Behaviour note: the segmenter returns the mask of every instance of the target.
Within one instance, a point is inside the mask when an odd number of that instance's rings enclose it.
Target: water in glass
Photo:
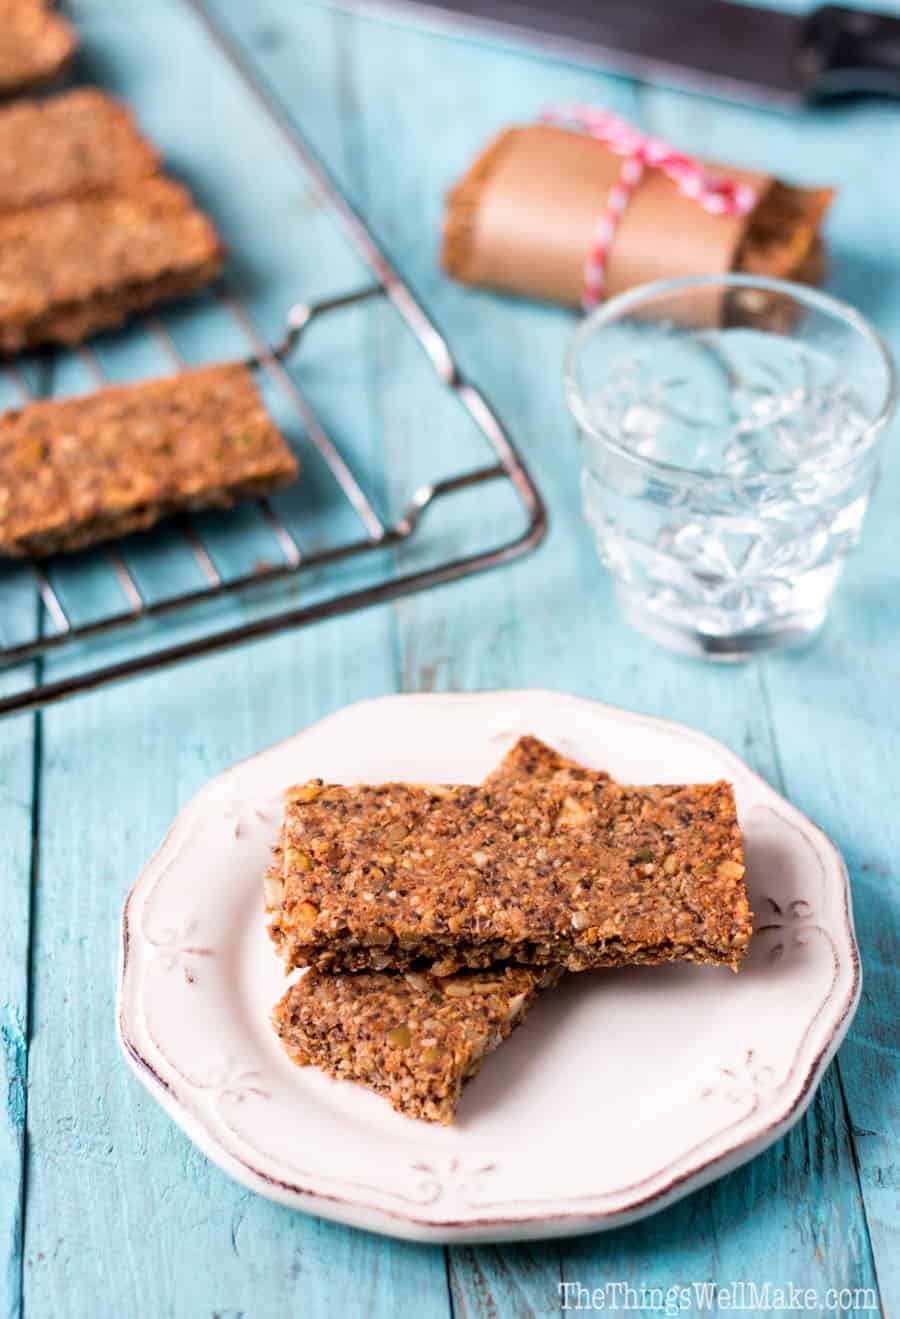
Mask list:
[[[876,449],[870,445],[867,411],[837,357],[800,341],[746,328],[706,330],[687,335],[662,324],[635,335],[634,351],[614,358],[594,375],[584,403],[590,429],[582,428],[584,504],[601,556],[613,576],[621,608],[634,623],[674,648],[727,660],[812,634],[824,619],[827,603],[848,552],[857,541],[877,473]]]

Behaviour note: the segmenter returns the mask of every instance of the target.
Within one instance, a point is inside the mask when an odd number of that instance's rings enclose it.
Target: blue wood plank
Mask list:
[[[83,1312],[100,1295],[108,1312],[159,1315],[240,1313],[274,1317],[297,1311],[320,1316],[334,1313],[334,1279],[340,1278],[352,1314],[415,1312],[441,1319],[449,1312],[442,1251],[414,1250],[297,1215],[247,1194],[212,1167],[179,1133],[122,1066],[113,1032],[116,930],[123,895],[181,803],[213,772],[343,703],[395,685],[389,613],[350,618],[337,627],[292,636],[182,672],[100,695],[47,714],[41,861],[36,909],[28,1196],[24,1262],[26,1312],[38,1316]],[[252,154],[236,162],[259,178],[253,187],[216,169],[217,152],[233,157],[231,123],[246,121],[233,83],[177,3],[123,17],[120,5],[89,2],[74,8],[86,36],[85,67],[101,69],[128,96],[160,142],[177,147],[181,170],[207,197],[241,263],[244,295],[265,332],[274,336],[300,281],[315,296],[359,277],[317,210],[312,212],[312,245],[297,217],[309,210],[296,171],[260,119],[240,138]],[[316,112],[325,124],[335,123],[332,24],[319,15],[294,26],[321,77]],[[330,373],[330,402],[356,441],[358,462],[374,467],[380,430],[368,425],[367,400],[347,398],[340,373]],[[156,368],[141,342],[127,336],[101,346],[103,366],[120,379]],[[173,327],[187,347],[214,357],[235,351],[216,318],[206,318],[204,342],[196,344],[190,320]],[[75,574],[68,585],[73,609],[82,604]]]
[[[0,931],[0,1072],[3,1106],[0,1116],[0,1316],[18,1316],[21,1297],[21,1254],[25,1184],[24,1159],[28,1077],[27,1070],[28,983],[32,841],[32,765],[35,752],[35,719],[23,717],[10,722],[0,737],[0,832],[4,850],[2,916]],[[14,690],[27,675],[5,675],[0,688],[5,694]],[[34,614],[34,599],[27,602],[29,613]]]
[[[891,985],[900,933],[900,887],[895,863],[898,729],[895,698],[900,674],[895,643],[900,615],[897,593],[895,511],[900,490],[895,423],[886,440],[882,480],[866,525],[863,543],[837,592],[829,625],[815,650],[801,656],[780,657],[764,664],[764,694],[775,724],[782,789],[830,831],[844,851],[850,865],[865,984],[863,1004],[838,1062],[839,1083],[850,1121],[852,1158],[858,1166],[866,1218],[886,1312],[900,1305],[900,1220],[897,1195],[897,1114],[900,1103],[900,1072],[897,1067],[896,984]],[[870,315],[896,354],[900,355],[900,309],[894,296],[900,264],[900,190],[878,188],[877,205],[872,202],[871,163],[890,156],[896,139],[897,110],[889,103],[859,102],[797,117],[772,117],[762,142],[751,130],[756,118],[743,107],[724,107],[718,114],[700,110],[687,98],[656,92],[647,101],[651,124],[716,158],[733,139],[746,139],[748,157],[760,164],[764,150],[787,175],[835,184],[841,192],[827,227],[834,260],[828,287]],[[849,766],[858,782],[848,793]]]
[[[827,823],[849,864],[865,985],[861,1007],[839,1059],[843,1091],[851,1122],[866,1211],[887,1314],[900,1304],[900,1217],[898,1213],[898,1113],[900,1109],[896,1000],[897,949],[900,944],[900,877],[897,870],[897,748],[900,744],[895,695],[900,677],[896,644],[898,614],[896,591],[885,591],[885,567],[895,556],[894,506],[900,490],[896,455],[867,530],[867,551],[844,588],[844,607],[836,615],[822,644],[820,665],[814,673],[787,659],[770,664],[770,689],[774,717],[795,734],[781,739],[781,759],[790,793],[800,806]],[[848,694],[846,706],[826,718],[836,675]]]
[[[336,1228],[245,1194],[195,1150],[122,1065],[113,1031],[116,932],[121,902],[141,857],[148,855],[181,802],[212,773],[322,713],[390,682],[389,674],[378,675],[378,656],[386,654],[378,616],[359,616],[341,628],[326,628],[314,648],[297,639],[271,643],[186,670],[173,682],[163,676],[70,704],[45,716],[44,824],[37,914],[29,1135],[29,1192],[25,1257],[27,1313],[40,1316],[72,1313],[71,1296],[91,1296],[101,1286],[112,1313],[167,1315],[227,1313],[281,1317],[303,1297],[303,1314],[332,1315],[336,1277],[348,1296],[348,1314],[417,1312],[429,1317],[447,1315],[443,1252],[400,1247],[381,1238]],[[70,790],[76,777],[85,793]]]
[[[0,1095],[4,1104],[0,1113],[0,1316],[18,1316],[21,1299],[21,1253],[25,1191],[25,1139],[27,1112],[29,979],[33,837],[35,762],[39,750],[38,723],[36,717],[24,716],[11,721],[0,730],[0,838],[3,847],[2,884],[0,891]],[[0,644],[10,645],[32,639],[41,623],[34,578],[14,570],[0,570]],[[23,689],[34,678],[32,665],[0,674],[0,692],[7,695]],[[0,407],[15,407],[23,400],[15,379],[5,372],[0,373]]]

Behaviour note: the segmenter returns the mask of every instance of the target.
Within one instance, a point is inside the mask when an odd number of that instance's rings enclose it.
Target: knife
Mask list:
[[[722,0],[344,0],[338,7],[376,11],[384,18],[405,11],[440,29],[466,27],[521,39],[545,51],[600,64],[649,81],[668,83],[734,99],[757,99],[792,108],[814,99],[853,92],[875,92],[900,97],[900,17],[827,4],[801,16]]]

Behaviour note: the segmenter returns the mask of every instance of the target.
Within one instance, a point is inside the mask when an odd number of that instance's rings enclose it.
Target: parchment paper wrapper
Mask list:
[[[623,160],[593,138],[552,126],[534,125],[508,129],[492,142],[448,195],[442,261],[447,272],[462,282],[566,304],[580,304],[584,285],[584,266],[611,187],[619,177]],[[682,193],[660,170],[648,168],[618,223],[606,269],[607,297],[654,279],[744,271],[818,283],[826,268],[817,231],[833,194],[827,189],[799,189],[752,171],[708,163],[709,171],[752,185],[760,199],[751,214],[741,217],[713,215]],[[722,293],[710,290],[698,292],[696,305],[685,309],[694,323],[716,323],[724,316]]]

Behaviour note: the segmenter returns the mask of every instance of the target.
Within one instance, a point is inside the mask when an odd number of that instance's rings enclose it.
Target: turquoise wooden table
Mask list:
[[[674,659],[633,634],[620,621],[579,512],[574,454],[559,383],[561,353],[574,323],[570,314],[460,290],[442,277],[435,263],[441,196],[475,151],[501,124],[532,119],[545,101],[578,98],[616,108],[698,153],[841,187],[829,232],[835,258],[831,288],[868,312],[900,353],[900,178],[896,168],[900,105],[859,101],[790,117],[663,90],[481,43],[430,35],[292,0],[216,0],[218,12],[268,85],[283,98],[514,431],[550,505],[552,532],[541,550],[497,572],[132,682],[0,725],[0,823],[4,861],[0,905],[0,1025],[7,1106],[0,1129],[0,1312],[13,1316],[360,1316],[544,1316],[560,1312],[560,1281],[658,1287],[708,1280],[877,1290],[885,1311],[899,1304],[897,1005],[900,703],[900,459],[889,442],[884,480],[826,631],[811,651],[720,670]],[[865,980],[860,1012],[811,1109],[790,1135],[751,1164],[666,1211],[624,1231],[545,1244],[447,1249],[397,1243],[284,1210],[237,1187],[191,1146],[126,1069],[115,1044],[114,1005],[119,912],[124,895],[179,807],[211,774],[348,702],[389,691],[548,685],[694,724],[726,742],[834,837],[849,862]],[[265,117],[249,108],[181,0],[76,0],[70,8],[85,37],[79,74],[127,96],[174,164],[217,216],[231,249],[234,276],[265,333],[276,336],[291,298],[334,292],[359,275]],[[351,313],[304,357],[304,382],[390,508],[408,491],[410,473],[453,467],[466,440],[384,314]],[[173,331],[196,361],[237,351],[205,307],[174,314]],[[101,348],[112,376],[163,369],[152,349],[125,334]],[[78,361],[43,382],[57,393],[85,387]],[[36,609],[29,593],[4,602],[5,618]],[[473,505],[482,525],[501,513],[487,494]],[[142,565],[147,577],[172,571],[163,557]],[[45,678],[64,672],[63,661],[46,661]],[[307,516],[317,524],[314,481]],[[76,605],[81,584],[62,585]]]

